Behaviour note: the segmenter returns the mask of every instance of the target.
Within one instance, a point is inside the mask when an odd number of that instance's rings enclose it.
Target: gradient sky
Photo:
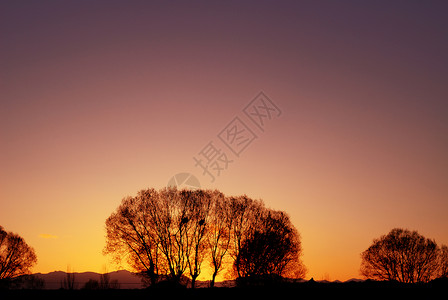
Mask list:
[[[359,277],[360,254],[373,240],[396,226],[413,229],[441,244],[448,244],[448,27],[447,1],[248,1],[159,1],[0,1],[0,224],[7,230],[19,233],[36,251],[39,260],[33,272],[65,271],[68,264],[76,272],[117,269],[101,252],[105,244],[104,221],[125,197],[147,187],[163,188],[172,176],[181,172],[193,173],[205,188],[217,188],[228,195],[246,194],[253,198],[262,198],[268,207],[286,211],[301,234],[308,278],[338,280]],[[235,116],[239,117],[259,136],[237,158],[216,137]],[[211,141],[234,160],[213,183],[196,167],[193,159]],[[243,109],[262,90],[282,111],[281,116],[268,122],[263,133],[244,117]]]

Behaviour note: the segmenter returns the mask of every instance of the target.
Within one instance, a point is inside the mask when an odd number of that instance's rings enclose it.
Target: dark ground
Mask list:
[[[73,299],[93,298],[98,299],[123,299],[127,300],[136,299],[219,299],[227,298],[231,300],[238,299],[288,299],[332,297],[344,297],[363,298],[370,297],[387,298],[396,296],[401,299],[405,297],[421,297],[425,299],[432,297],[443,299],[448,295],[448,279],[443,279],[424,284],[402,284],[390,282],[376,282],[372,281],[337,283],[326,283],[310,282],[287,284],[278,284],[271,286],[260,286],[225,288],[201,288],[197,289],[175,288],[164,288],[104,290],[0,290],[0,299]]]

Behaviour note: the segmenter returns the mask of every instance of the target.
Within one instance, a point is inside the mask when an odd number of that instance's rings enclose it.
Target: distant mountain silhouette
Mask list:
[[[120,289],[140,289],[145,287],[141,280],[141,277],[137,276],[136,274],[126,270],[118,270],[120,271],[109,272],[110,280],[117,280],[120,286]],[[45,281],[44,289],[61,289],[61,284],[67,276],[67,273],[63,271],[56,271],[48,273],[34,273],[32,275]],[[82,289],[88,281],[92,279],[100,281],[100,273],[92,272],[74,272],[75,280],[75,289]],[[234,280],[226,280],[224,281],[216,282],[214,287],[234,287],[236,284]],[[209,287],[209,280],[204,281],[196,281],[196,287],[201,288]]]
[[[145,287],[141,280],[141,277],[137,276],[136,274],[126,270],[118,270],[120,271],[109,272],[110,280],[117,280],[119,284],[119,289],[141,289]],[[61,289],[61,284],[67,276],[67,273],[63,271],[55,271],[48,273],[35,273],[34,276],[44,281],[44,289]],[[82,289],[89,280],[95,280],[100,281],[100,273],[92,272],[74,272],[75,280],[75,289]],[[321,280],[311,281],[320,284],[331,284],[354,283],[360,283],[365,281],[357,278],[352,278],[342,282],[338,280],[333,281]],[[236,280],[226,280],[224,281],[216,282],[214,287],[236,287]],[[196,282],[196,287],[201,288],[209,287],[209,280]],[[311,282],[303,279],[286,279],[286,282],[293,283],[304,283]]]
[[[356,278],[352,278],[350,279],[349,279],[343,282],[362,282],[366,280]]]
[[[138,276],[133,273],[126,270],[118,270],[120,271],[109,272],[110,280],[117,280],[120,285],[120,289],[136,289],[143,288],[143,285],[141,281],[141,277]],[[45,273],[47,274],[39,273],[32,274],[40,279],[45,281],[44,289],[57,289],[61,288],[61,283],[66,277],[67,272],[59,271],[53,271],[55,272]],[[79,289],[84,287],[85,283],[91,279],[100,281],[100,273],[90,272],[79,272],[81,273],[74,272],[75,280],[75,288]]]

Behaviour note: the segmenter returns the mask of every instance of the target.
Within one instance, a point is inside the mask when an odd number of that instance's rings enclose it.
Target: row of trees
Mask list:
[[[155,285],[161,278],[179,282],[184,275],[190,275],[192,288],[201,272],[204,260],[212,268],[211,285],[213,287],[216,276],[224,269],[240,278],[260,276],[284,276],[300,278],[305,275],[305,269],[300,258],[302,252],[299,234],[284,212],[272,210],[265,207],[262,201],[250,199],[246,196],[226,197],[220,191],[202,190],[178,190],[174,188],[166,188],[159,191],[152,189],[142,190],[134,197],[125,198],[117,209],[106,221],[106,245],[104,253],[113,255],[120,262],[124,257],[132,268],[148,277],[150,284]]]
[[[217,275],[224,270],[232,277],[242,279],[266,277],[280,277],[301,278],[305,276],[306,270],[301,260],[302,250],[300,236],[286,213],[266,208],[261,200],[253,200],[246,196],[227,197],[217,190],[178,190],[174,188],[166,188],[158,191],[152,189],[142,190],[134,197],[125,198],[116,210],[106,219],[106,245],[103,252],[113,256],[118,263],[124,260],[137,272],[143,275],[151,285],[167,279],[178,284],[182,278],[189,277],[193,288],[205,264],[212,268],[211,286],[213,286]],[[386,235],[374,240],[371,246],[361,254],[361,273],[365,278],[409,283],[426,282],[439,277],[448,277],[448,247],[443,244],[440,248],[435,241],[424,237],[417,232],[399,228],[395,228]],[[0,225],[0,283],[12,278],[30,273],[31,268],[37,261],[35,251],[17,234],[5,231]],[[74,277],[68,272],[64,287],[73,288]],[[90,282],[91,288],[100,287],[109,282],[105,277],[103,282]]]

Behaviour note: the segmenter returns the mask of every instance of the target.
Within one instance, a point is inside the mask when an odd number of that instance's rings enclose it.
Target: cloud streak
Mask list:
[[[42,233],[38,235],[40,236],[38,237],[45,239],[58,239],[59,237],[55,235]]]

